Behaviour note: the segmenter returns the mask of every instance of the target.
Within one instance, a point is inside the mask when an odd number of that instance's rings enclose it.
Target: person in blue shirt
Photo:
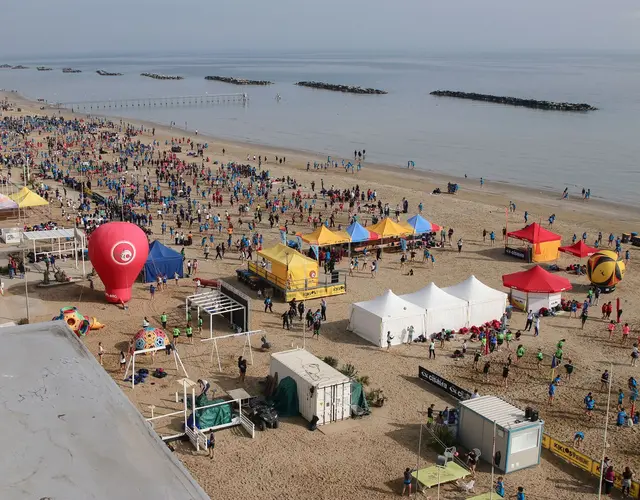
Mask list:
[[[549,386],[548,395],[549,393],[549,400],[548,400],[550,405],[554,403],[553,402],[555,395],[556,391],[556,387],[557,387],[555,382],[552,382]]]
[[[616,426],[619,428],[625,425],[627,419],[627,415],[624,409],[625,408],[620,408],[620,410],[617,415],[616,420]]]
[[[625,252],[625,264],[629,264],[628,263],[630,259],[630,251],[627,249]]]
[[[577,234],[576,236],[575,232],[572,238],[572,244],[576,244],[575,243],[577,239]]]
[[[516,500],[524,500],[526,499],[524,491],[524,488],[521,486],[517,489]]]
[[[585,436],[583,432],[579,431],[580,432],[576,432],[574,436],[574,440],[573,445],[574,443],[574,448],[580,448]]]
[[[499,476],[497,479],[495,487],[495,491],[499,496],[504,497],[505,493],[504,482],[503,476]]]
[[[622,389],[620,387],[618,394],[618,405],[622,405],[624,401],[624,394]]]
[[[591,392],[590,391],[584,399],[585,409],[585,413],[589,418],[591,420],[593,416],[593,411],[595,407],[595,400],[593,397]]]
[[[526,225],[528,222],[528,211],[525,211],[524,214],[524,221]]]

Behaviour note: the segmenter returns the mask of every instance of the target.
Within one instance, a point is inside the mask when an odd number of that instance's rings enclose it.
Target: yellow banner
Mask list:
[[[285,301],[288,302],[294,298],[297,300],[306,300],[337,295],[346,293],[346,287],[344,283],[342,284],[332,285],[325,287],[320,287],[306,290],[292,291],[287,291],[285,294]]]
[[[542,447],[545,449],[549,449],[550,445],[550,439],[551,439],[548,435],[544,434],[543,433],[542,440]]]
[[[553,439],[549,438],[549,448],[551,452],[572,464],[588,472],[591,472],[593,467],[593,461],[587,456],[571,447]]]

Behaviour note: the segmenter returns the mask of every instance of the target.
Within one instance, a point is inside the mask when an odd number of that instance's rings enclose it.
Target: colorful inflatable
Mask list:
[[[161,329],[150,326],[141,329],[134,335],[134,345],[136,351],[158,347],[164,347],[170,343],[166,333]]]
[[[76,307],[68,306],[70,307],[65,307],[60,310],[60,315],[53,318],[53,320],[61,320],[65,321],[71,330],[79,337],[86,335],[91,326],[91,322],[80,313],[78,311]]]
[[[128,302],[131,298],[131,288],[148,257],[149,246],[146,234],[135,224],[123,222],[111,222],[100,226],[89,236],[88,245],[89,259],[105,286],[105,295],[107,302],[118,304]]]
[[[589,257],[587,264],[587,275],[591,283],[605,292],[610,292],[614,290],[617,284],[623,279],[625,271],[625,266],[624,261],[620,260],[616,252],[609,250],[602,250]]]

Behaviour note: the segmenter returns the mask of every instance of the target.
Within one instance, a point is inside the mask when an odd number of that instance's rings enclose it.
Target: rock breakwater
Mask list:
[[[109,72],[102,70],[97,70],[96,73],[101,76],[122,76],[122,73],[113,72]]]
[[[373,88],[365,88],[357,86],[344,85],[324,83],[325,82],[302,81],[297,83],[294,85],[317,89],[327,90],[347,93],[373,95],[380,95],[387,94],[387,91]]]
[[[548,101],[502,96],[454,91],[442,90],[435,90],[429,94],[440,97],[448,97],[501,104],[515,106],[525,107],[534,109],[563,111],[582,112],[597,110],[597,108],[586,103],[573,103]]]
[[[265,86],[273,84],[273,82],[264,80],[254,80],[238,78],[233,77],[215,76],[206,76],[205,80],[213,81],[217,81],[237,85],[246,85],[261,86]]]
[[[159,80],[182,80],[185,78],[181,76],[165,75],[158,74],[152,73],[142,73],[141,76]]]

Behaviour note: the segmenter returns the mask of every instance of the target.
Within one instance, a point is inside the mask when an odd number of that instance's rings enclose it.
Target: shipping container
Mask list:
[[[296,349],[272,354],[270,365],[270,372],[272,376],[277,372],[279,381],[288,376],[296,380],[300,414],[308,421],[312,421],[314,416],[318,417],[317,425],[323,425],[351,418],[351,382],[349,378],[304,349]]]
[[[470,450],[476,448],[481,452],[480,458],[491,464],[493,453],[494,427],[495,429],[495,456],[494,463],[497,468],[505,473],[509,473],[539,464],[540,458],[544,422],[537,419],[537,411],[533,418],[526,418],[524,411],[495,396],[483,396],[459,402],[459,412],[458,439],[465,448]]]

